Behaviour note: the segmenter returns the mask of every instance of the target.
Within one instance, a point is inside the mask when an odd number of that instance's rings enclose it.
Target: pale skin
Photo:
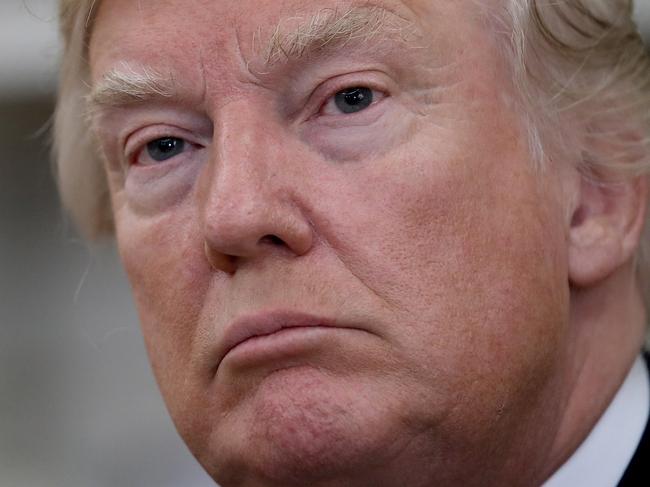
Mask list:
[[[470,1],[377,2],[394,28],[387,35],[359,36],[299,58],[269,60],[263,44],[280,28],[292,29],[326,9],[349,10],[354,2],[304,1],[279,2],[174,0],[147,2],[115,0],[101,4],[90,43],[91,85],[100,87],[110,72],[140,65],[174,80],[172,95],[101,104],[95,111],[94,124],[109,176],[119,249],[132,285],[152,365],[164,398],[180,434],[207,471],[223,486],[324,486],[539,485],[573,452],[610,400],[642,345],[645,318],[634,276],[633,260],[642,226],[646,194],[643,180],[619,185],[616,192],[586,183],[567,161],[549,160],[547,170],[537,171],[528,152],[505,67],[491,33]],[[258,353],[220,353],[226,331],[239,318],[286,312],[308,313],[329,319],[338,326],[299,331]],[[343,113],[335,100],[336,92],[357,87],[372,89],[372,103],[356,113]],[[166,137],[184,141],[172,158],[156,161],[146,144]]]

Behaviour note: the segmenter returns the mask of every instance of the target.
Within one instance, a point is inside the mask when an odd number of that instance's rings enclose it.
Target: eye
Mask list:
[[[148,158],[155,162],[163,162],[180,154],[185,150],[186,142],[182,139],[174,137],[164,137],[152,141],[147,144],[144,151],[147,157]],[[137,162],[146,163],[143,161],[139,161]]]
[[[371,106],[378,96],[380,94],[368,87],[359,86],[339,91],[332,97],[328,100],[323,109],[323,114],[327,115],[348,114],[356,113],[364,110]]]
[[[136,154],[132,163],[141,166],[149,166],[159,164],[182,154],[190,148],[190,144],[185,140],[181,138],[169,136],[166,136],[152,140],[144,145]]]
[[[193,141],[198,139],[190,134],[187,138],[182,135],[183,130],[172,127],[169,131],[161,127],[155,127],[141,130],[128,139],[125,144],[124,151],[125,162],[129,165],[142,167],[162,165],[169,161],[188,162],[198,161],[197,154],[205,145]]]

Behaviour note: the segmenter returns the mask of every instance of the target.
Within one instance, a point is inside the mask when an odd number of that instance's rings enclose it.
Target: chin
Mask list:
[[[223,487],[240,486],[346,486],[359,485],[352,478],[368,478],[391,454],[390,450],[398,443],[396,427],[400,422],[379,397],[373,399],[363,388],[351,380],[331,375],[313,367],[301,366],[278,370],[267,376],[251,394],[230,412],[220,417],[202,451],[193,452],[211,476]]]

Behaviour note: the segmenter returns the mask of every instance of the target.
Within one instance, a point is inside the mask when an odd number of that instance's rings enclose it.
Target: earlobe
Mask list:
[[[568,251],[569,267],[569,278],[572,285],[578,287],[589,287],[597,284],[626,263],[633,259],[638,248],[645,219],[647,196],[647,179],[643,177],[614,182],[597,181],[583,176],[581,180],[580,196],[577,206],[574,210],[569,231],[569,247]]]

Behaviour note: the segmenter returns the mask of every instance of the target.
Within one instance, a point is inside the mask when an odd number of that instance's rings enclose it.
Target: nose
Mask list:
[[[223,113],[219,124],[215,124],[215,130],[212,159],[207,166],[200,183],[199,196],[206,258],[214,269],[233,274],[245,262],[280,254],[291,257],[302,256],[310,250],[313,240],[311,224],[304,214],[296,197],[300,180],[289,166],[293,162],[282,139],[269,122],[253,112],[248,106],[229,106],[228,113]]]

